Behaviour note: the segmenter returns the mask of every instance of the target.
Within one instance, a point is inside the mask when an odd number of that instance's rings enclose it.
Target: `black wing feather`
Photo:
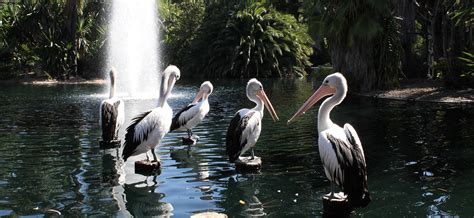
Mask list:
[[[345,194],[347,194],[352,207],[363,207],[367,206],[371,199],[368,191],[367,178],[367,173],[366,164],[363,153],[356,144],[351,144],[348,143],[335,137],[330,134],[327,134],[328,139],[331,143],[339,164],[342,171],[343,178],[339,178],[338,173],[334,172],[334,177],[343,190]],[[348,138],[351,143],[355,142],[356,140]]]
[[[181,127],[181,126],[185,125],[185,122],[179,122],[179,118],[182,113],[188,110],[192,107],[196,105],[196,103],[192,104],[190,104],[183,108],[178,112],[175,115],[172,120],[171,126],[170,128],[170,132]]]
[[[101,109],[102,117],[101,123],[102,127],[102,137],[104,141],[108,142],[116,139],[116,127],[118,112],[118,105],[121,104],[116,102],[112,105],[106,102],[104,102]]]
[[[131,155],[132,155],[140,143],[140,141],[138,141],[134,140],[134,137],[137,124],[145,118],[151,111],[152,110],[140,114],[134,118],[132,120],[131,124],[127,127],[126,131],[124,147],[122,154],[122,156],[125,162]],[[144,140],[146,140],[149,133],[145,133],[144,136]]]
[[[229,157],[229,161],[232,163],[236,161],[240,155],[242,150],[247,142],[244,138],[243,141],[240,141],[244,130],[246,127],[250,118],[255,114],[255,111],[251,111],[247,113],[242,117],[239,116],[241,115],[237,112],[231,122],[229,127],[227,131],[226,142],[226,151]]]

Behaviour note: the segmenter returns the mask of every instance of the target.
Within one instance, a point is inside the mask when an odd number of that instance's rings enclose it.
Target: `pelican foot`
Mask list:
[[[346,196],[343,192],[334,193],[330,192],[332,193],[329,193],[325,195],[324,194],[324,198],[326,198],[330,200],[345,200],[347,198],[347,194]]]

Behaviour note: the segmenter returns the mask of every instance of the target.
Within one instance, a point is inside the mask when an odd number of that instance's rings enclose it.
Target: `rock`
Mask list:
[[[158,161],[153,161],[144,160],[140,161],[136,161],[135,164],[135,173],[143,174],[144,175],[148,175],[158,173],[159,175],[160,171],[161,163],[158,159]]]
[[[182,137],[182,144],[185,145],[195,145],[197,143],[198,139],[198,137],[194,135],[190,138],[184,137]]]
[[[235,162],[236,170],[238,171],[255,172],[259,172],[261,168],[262,164],[261,158],[256,156],[255,157],[253,160],[251,157],[239,157]]]
[[[335,198],[330,199],[329,196],[331,194],[324,195],[322,199],[323,201],[323,207],[324,217],[349,217],[353,210],[348,200],[346,194],[345,196],[343,192],[338,192],[340,193],[335,193]]]

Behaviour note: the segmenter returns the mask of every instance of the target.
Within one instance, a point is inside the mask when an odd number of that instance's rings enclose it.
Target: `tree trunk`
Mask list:
[[[429,22],[427,30],[428,30],[427,40],[428,50],[428,56],[427,54],[428,62],[428,69],[427,78],[432,79],[434,75],[434,61],[435,55],[434,51],[435,41],[435,34],[437,21],[437,17],[438,11],[440,4],[440,0],[436,0],[430,21],[427,22]]]
[[[415,59],[414,55],[412,51],[412,47],[415,40],[416,33],[415,22],[416,13],[415,6],[412,0],[401,0],[394,3],[398,5],[397,15],[403,19],[401,23],[401,29],[400,40],[404,51],[404,55],[402,61],[402,67],[404,74],[410,77],[415,76],[411,74],[416,74],[417,70]]]
[[[77,55],[78,49],[76,37],[78,22],[78,15],[77,11],[79,2],[78,0],[67,0],[65,4],[65,6],[64,13],[66,17],[65,22],[66,20],[65,27],[65,31],[67,42],[72,44],[72,48],[69,55],[70,58],[69,58],[72,62],[72,69],[70,69],[75,76],[76,78],[78,73],[77,70]],[[70,74],[70,72],[69,71],[68,74],[68,78]]]
[[[346,46],[345,43],[341,43],[335,42],[331,43],[331,59],[333,66],[334,72],[340,72],[345,75],[352,90],[359,91],[368,91],[373,90],[376,86],[376,76],[373,55],[373,43],[368,41],[355,40],[352,46]]]
[[[432,22],[429,22],[429,25],[427,29],[426,41],[427,43],[427,66],[428,64],[427,78],[432,79],[434,75],[434,51],[433,32],[434,26]]]

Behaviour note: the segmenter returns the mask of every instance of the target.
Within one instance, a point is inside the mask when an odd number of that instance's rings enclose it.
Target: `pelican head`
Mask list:
[[[111,67],[111,69],[109,73],[110,80],[112,85],[116,83],[115,82],[117,74],[115,67]]]
[[[160,96],[160,100],[159,105],[162,106],[165,102],[174,86],[176,81],[180,79],[180,70],[174,65],[169,65],[163,72],[162,76],[161,87]]]
[[[247,84],[246,91],[247,96],[250,100],[258,103],[259,102],[263,102],[270,114],[270,115],[274,121],[279,120],[279,119],[272,105],[265,92],[261,83],[257,79],[253,78],[252,80],[251,78]]]
[[[193,101],[193,103],[195,103],[199,101],[199,99],[204,98],[202,99],[207,99],[210,94],[211,94],[213,90],[213,86],[211,82],[210,81],[206,81],[202,83],[198,92],[196,96]]]
[[[116,87],[116,80],[117,74],[116,70],[112,65],[110,72],[109,70],[110,84],[110,93],[109,98],[111,99],[115,97]]]
[[[327,76],[323,81],[321,86],[316,90],[293,116],[289,121],[288,119],[288,124],[303,114],[309,109],[317,102],[324,97],[330,95],[334,95],[338,96],[340,100],[338,103],[345,97],[347,90],[347,82],[345,77],[341,73],[337,72]]]

